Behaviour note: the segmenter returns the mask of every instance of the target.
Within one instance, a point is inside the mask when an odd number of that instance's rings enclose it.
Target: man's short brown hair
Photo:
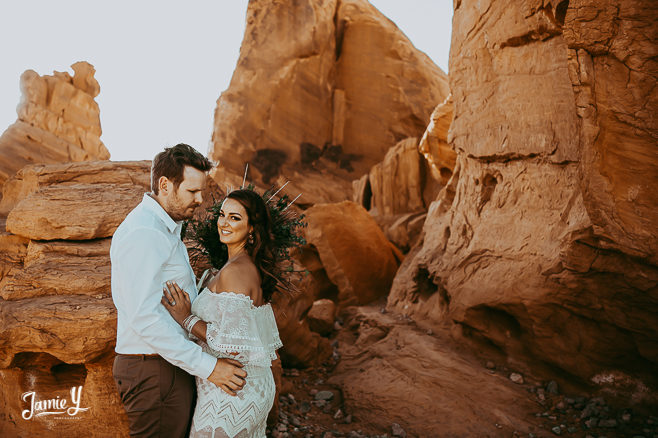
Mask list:
[[[153,193],[157,195],[159,190],[158,183],[160,177],[165,176],[174,184],[174,188],[177,188],[183,181],[184,170],[185,166],[190,166],[204,172],[209,171],[213,166],[212,162],[197,151],[192,147],[186,144],[180,143],[174,146],[166,148],[153,159],[151,171],[151,189]]]

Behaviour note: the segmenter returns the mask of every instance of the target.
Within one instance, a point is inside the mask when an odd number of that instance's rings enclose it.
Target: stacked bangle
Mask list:
[[[192,330],[195,324],[200,321],[200,318],[193,314],[190,314],[183,322],[182,327],[187,331],[190,336],[192,335]]]

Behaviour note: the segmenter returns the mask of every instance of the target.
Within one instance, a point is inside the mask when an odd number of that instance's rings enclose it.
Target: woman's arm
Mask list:
[[[188,294],[179,287],[175,281],[168,281],[163,289],[163,296],[161,301],[165,308],[179,325],[184,328],[184,323],[187,318],[192,315],[191,308],[191,302]],[[199,318],[192,328],[189,333],[206,342],[207,323]]]

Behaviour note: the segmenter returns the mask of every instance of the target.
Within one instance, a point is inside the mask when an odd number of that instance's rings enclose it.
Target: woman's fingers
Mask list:
[[[169,304],[173,306],[176,305],[176,299],[171,292],[171,291],[168,287],[168,285],[165,285],[167,286],[163,288],[163,293],[169,302]]]
[[[165,307],[168,311],[172,306],[168,299],[164,296],[163,296],[161,300],[161,302]]]

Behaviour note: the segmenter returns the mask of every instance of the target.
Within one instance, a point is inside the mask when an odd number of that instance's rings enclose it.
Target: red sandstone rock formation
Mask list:
[[[101,130],[98,106],[94,99],[101,89],[94,76],[95,71],[92,65],[85,62],[79,62],[72,65],[74,76],[66,72],[56,72],[51,76],[40,76],[32,70],[27,70],[21,77],[21,88],[23,95],[17,110],[19,119],[5,131],[0,138],[0,186],[17,171],[30,163],[50,163],[109,159],[110,155],[100,139]]]
[[[118,224],[107,226],[111,210],[126,213],[136,205],[149,186],[150,161],[115,163],[93,162],[26,166],[4,186],[3,206],[10,210],[8,229],[18,234],[0,233],[0,244],[7,252],[0,261],[0,374],[4,385],[0,394],[0,427],[10,436],[25,434],[40,436],[48,434],[54,420],[47,416],[26,420],[20,416],[26,406],[20,395],[33,390],[40,399],[60,397],[69,399],[71,387],[82,386],[82,406],[90,410],[77,414],[80,421],[57,421],[57,433],[69,436],[88,436],[91,423],[99,435],[127,436],[127,425],[111,373],[111,367],[116,334],[116,313],[110,294],[110,276],[109,237]],[[56,199],[65,199],[70,201],[65,207]],[[63,194],[54,200],[50,195],[54,192]],[[97,199],[105,199],[106,206],[102,206]],[[127,192],[134,193],[129,197],[119,196]]]
[[[365,304],[387,294],[401,258],[399,251],[388,241],[376,223],[362,207],[350,201],[346,201],[336,204],[318,204],[305,211],[308,226],[305,233],[306,241],[317,250],[320,263],[312,257],[302,258],[302,263],[310,271],[323,271],[328,279],[335,288],[336,296],[321,295],[317,298],[333,298],[340,307]]]
[[[346,327],[337,337],[341,359],[328,383],[340,385],[348,412],[354,412],[363,428],[384,431],[389,430],[391,423],[399,423],[409,435],[418,437],[451,436],[512,436],[514,432],[536,431],[531,424],[536,406],[529,398],[525,390],[497,373],[492,373],[468,353],[461,352],[448,337],[429,336],[414,325],[390,314],[382,314],[377,307],[351,307],[345,311]]]
[[[521,2],[455,2],[449,81],[455,110],[450,137],[458,158],[453,176],[437,201],[430,207],[421,242],[405,260],[395,280],[387,307],[403,312],[422,322],[436,325],[456,321],[466,333],[485,338],[512,356],[531,356],[587,380],[600,370],[618,368],[641,374],[656,367],[658,360],[658,196],[653,188],[658,182],[656,100],[658,12],[653,1],[563,1],[550,4],[528,0]]]
[[[427,124],[432,109],[448,95],[447,76],[411,44],[395,25],[364,0],[305,0],[296,2],[251,1],[247,13],[247,26],[238,63],[229,88],[218,100],[210,156],[235,174],[242,174],[245,162],[251,163],[255,182],[266,186],[280,178],[292,179],[288,193],[303,193],[300,204],[343,201],[351,197],[350,183],[382,159],[388,150],[402,139],[421,135]]]

